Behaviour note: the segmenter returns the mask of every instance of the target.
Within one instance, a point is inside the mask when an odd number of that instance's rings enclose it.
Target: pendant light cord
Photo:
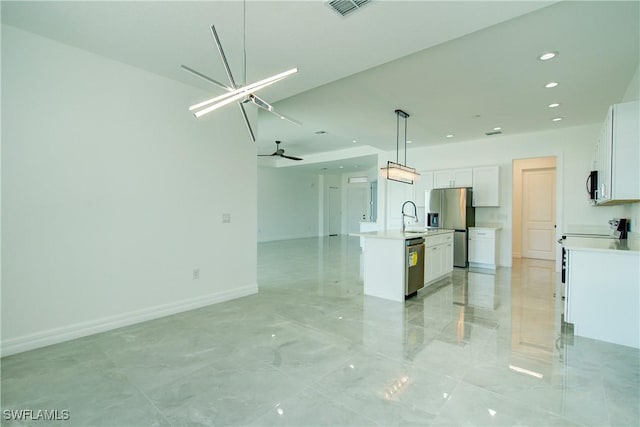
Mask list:
[[[407,162],[407,119],[405,116],[404,121],[405,128],[404,131],[404,153],[405,157],[404,162],[404,166],[406,166]]]
[[[396,163],[399,163],[399,115],[396,111],[396,117],[397,115],[396,122],[397,126],[396,127]]]
[[[246,0],[244,0],[243,3],[243,86],[246,86],[247,82],[247,75],[246,71],[247,67],[246,62]]]

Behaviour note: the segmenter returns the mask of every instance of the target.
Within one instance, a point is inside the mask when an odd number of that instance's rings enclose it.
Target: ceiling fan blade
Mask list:
[[[300,161],[304,159],[301,158],[295,157],[294,156],[290,156],[283,154],[281,154],[280,157],[286,158],[292,160]]]
[[[253,142],[256,142],[255,136],[248,118],[245,110],[244,107],[243,103],[239,102],[238,104],[239,106],[244,120],[248,131]]]
[[[186,71],[206,81],[215,85],[224,90],[231,92],[233,89],[228,87],[217,81],[187,66],[181,64],[181,68]]]
[[[286,116],[276,111],[273,106],[263,99],[254,94],[249,95],[249,99],[252,103],[261,108],[274,114],[282,119],[286,120],[294,124],[301,126],[303,124],[296,120]]]
[[[228,78],[233,89],[237,89],[237,86],[233,77],[227,60],[218,35],[214,25],[211,26],[211,31],[219,53],[224,67]]]
[[[260,156],[278,156],[280,155],[278,151],[275,152],[271,154],[263,155],[257,155]]]

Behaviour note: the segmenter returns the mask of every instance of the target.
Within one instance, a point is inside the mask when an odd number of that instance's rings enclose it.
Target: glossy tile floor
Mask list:
[[[3,417],[6,409],[69,409],[70,420],[54,422],[32,421],[31,425],[97,426],[268,425],[310,426],[485,425],[566,426],[570,425],[631,426],[639,425],[639,350],[561,334],[561,303],[553,296],[560,284],[551,261],[516,260],[512,269],[500,268],[495,275],[455,270],[452,277],[419,292],[416,298],[401,304],[362,295],[361,256],[357,238],[335,237],[259,244],[259,294],[237,300],[13,356],[2,359],[2,395],[3,425],[13,425]]]

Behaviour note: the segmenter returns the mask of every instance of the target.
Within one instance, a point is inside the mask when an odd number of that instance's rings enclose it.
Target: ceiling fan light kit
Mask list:
[[[407,124],[407,121],[409,114],[400,109],[396,109],[395,113],[397,117],[396,159],[396,162],[387,161],[387,167],[381,168],[382,176],[387,177],[385,179],[412,185],[412,184],[419,179],[419,173],[413,168],[406,165]],[[399,123],[401,117],[404,121],[404,145],[405,157],[404,164],[399,163],[399,140],[400,128]]]

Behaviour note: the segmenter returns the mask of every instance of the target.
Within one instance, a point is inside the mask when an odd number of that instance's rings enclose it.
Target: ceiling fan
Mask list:
[[[273,154],[261,155],[257,155],[260,157],[266,157],[277,156],[288,159],[298,161],[303,160],[302,158],[291,156],[285,155],[285,150],[280,148],[280,145],[281,141],[275,141],[277,147],[275,152]]]
[[[276,111],[269,103],[255,94],[255,92],[279,81],[297,72],[297,67],[283,72],[251,84],[246,85],[246,46],[243,53],[244,80],[243,85],[238,85],[233,77],[218,35],[214,25],[211,25],[211,32],[227,76],[229,83],[229,87],[185,65],[181,65],[182,69],[226,91],[224,94],[193,105],[189,109],[190,111],[197,110],[194,114],[197,118],[221,107],[237,101],[241,111],[243,118],[252,141],[256,141],[254,133],[244,108],[244,104],[250,102],[259,107],[274,114],[283,119],[301,126],[301,123]],[[243,18],[243,25],[246,29],[246,18]],[[243,30],[245,38],[246,40],[246,30]]]

